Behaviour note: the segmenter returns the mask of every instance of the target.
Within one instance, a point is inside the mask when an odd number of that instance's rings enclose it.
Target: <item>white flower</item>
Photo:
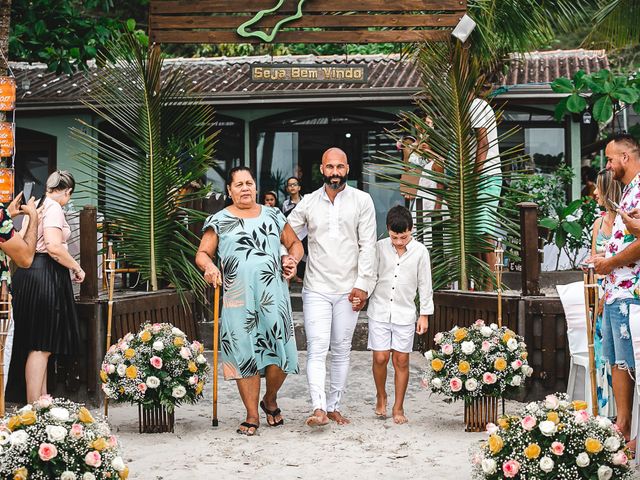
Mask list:
[[[11,432],[7,430],[0,430],[0,446],[5,445],[8,443],[11,435]]]
[[[96,476],[89,472],[87,472],[83,474],[82,480],[96,480]]]
[[[516,339],[512,338],[508,340],[507,345],[508,350],[512,352],[518,349],[518,342]]]
[[[619,439],[615,437],[609,437],[605,440],[604,445],[605,449],[610,452],[614,452],[618,450],[620,447],[620,443],[621,443]]]
[[[33,411],[33,407],[31,404],[27,404],[18,410],[19,413],[24,413],[29,411]]]
[[[124,377],[126,372],[126,366],[122,363],[120,364],[119,364],[117,368],[117,372],[120,377]]]
[[[554,462],[550,457],[546,456],[545,456],[540,459],[539,464],[541,470],[548,473],[552,471],[554,467]]]
[[[537,403],[538,402],[531,402],[524,408],[528,411],[535,414],[536,413],[539,411],[539,407]]]
[[[122,355],[116,354],[114,355],[113,355],[109,361],[110,361],[110,363],[115,365],[116,364],[122,363],[123,359]]]
[[[198,381],[198,376],[196,375],[194,375],[188,378],[188,383],[191,385],[195,385]]]
[[[480,332],[482,336],[486,337],[490,337],[491,336],[493,332],[492,328],[487,326],[484,326],[480,328]]]
[[[610,428],[612,424],[611,420],[609,418],[605,417],[597,416],[596,420],[598,424],[601,428],[606,429]]]
[[[178,399],[183,398],[186,394],[186,389],[182,386],[178,386],[173,388],[172,392],[172,396]]]
[[[424,355],[427,360],[430,361],[433,359],[433,354],[432,350],[427,350]]]
[[[186,347],[182,347],[179,352],[181,357],[188,360],[188,359],[192,358],[192,353],[190,349]]]
[[[434,342],[439,345],[442,341],[444,336],[442,332],[438,332],[434,337]]]
[[[179,336],[184,337],[185,335],[185,333],[183,331],[176,327],[172,327],[171,331],[174,336]]]
[[[585,452],[581,452],[576,458],[576,464],[580,467],[585,467],[589,465],[590,464],[590,460],[589,455]]]
[[[111,466],[118,472],[122,472],[126,467],[124,462],[122,458],[120,456],[116,456],[111,462]]]
[[[10,442],[12,446],[21,446],[26,444],[29,438],[29,436],[26,431],[22,430],[18,430],[18,431],[13,432],[10,437]]]
[[[478,382],[475,378],[470,378],[465,381],[465,386],[466,390],[471,392],[476,390],[478,386]]]
[[[154,389],[160,386],[160,381],[158,377],[152,376],[147,377],[145,384],[146,382],[147,387]]]
[[[153,350],[160,351],[162,351],[164,348],[164,343],[160,340],[156,341],[155,341],[152,346]]]
[[[497,464],[495,460],[488,458],[486,458],[482,460],[482,464],[481,464],[483,472],[487,475],[493,475],[497,470]]]
[[[475,346],[474,342],[470,341],[464,341],[466,342],[462,342],[461,347],[462,352],[468,355],[472,354],[475,350]]]
[[[545,398],[544,404],[547,409],[554,410],[558,408],[559,406],[559,400],[557,396],[553,395],[547,395]]]
[[[621,450],[611,456],[611,460],[613,464],[614,465],[618,466],[627,464],[629,460],[626,453],[622,450]]]
[[[533,368],[527,365],[522,367],[521,367],[526,376],[530,378],[533,373]]]
[[[496,424],[492,423],[488,423],[486,426],[486,430],[487,434],[492,435],[498,431],[499,429],[499,428]]]
[[[431,380],[431,384],[434,388],[438,388],[438,389],[442,387],[442,381],[441,379],[436,377]]]
[[[598,480],[609,480],[612,478],[613,474],[613,470],[609,467],[605,465],[601,465],[597,470]]]
[[[112,364],[108,364],[106,368],[108,374],[113,374],[115,371],[115,366]]]
[[[102,384],[102,389],[106,396],[111,397],[115,392],[113,388],[108,386],[107,384]]]
[[[491,329],[494,330],[498,330],[498,325],[495,323],[491,323],[490,326]]]
[[[565,410],[571,406],[571,403],[565,400],[561,400],[559,403],[559,408]]]
[[[49,414],[55,419],[59,421],[68,421],[70,417],[69,412],[66,408],[58,407],[54,407],[49,410]]]
[[[521,385],[521,378],[519,375],[515,375],[512,379],[510,383],[511,386],[515,386],[516,387]]]
[[[67,435],[67,429],[61,426],[51,425],[46,425],[46,432],[48,436],[49,441],[53,442],[57,442],[61,441],[65,439]]]
[[[60,480],[76,480],[77,478],[76,474],[74,472],[68,471],[66,471],[62,473],[60,477]]]
[[[520,360],[516,360],[511,363],[511,368],[515,371],[516,371],[521,368],[523,364],[522,363]]]
[[[196,362],[199,364],[203,364],[206,363],[206,359],[203,354],[199,354],[196,358]]]
[[[552,436],[556,433],[557,429],[557,428],[556,424],[552,421],[543,421],[539,423],[539,428],[542,434],[546,436]]]

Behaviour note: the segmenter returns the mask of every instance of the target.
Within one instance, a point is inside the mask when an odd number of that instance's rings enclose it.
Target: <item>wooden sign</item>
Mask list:
[[[12,111],[15,109],[16,97],[16,85],[14,77],[4,76],[0,76],[0,111]]]
[[[255,82],[269,82],[280,83],[301,82],[348,83],[366,83],[368,70],[366,65],[328,65],[324,66],[314,65],[270,64],[256,64],[251,66],[251,80]]]
[[[0,122],[0,157],[9,157],[13,156],[15,143],[14,136],[14,124],[9,122]]]
[[[9,203],[13,200],[14,192],[14,169],[10,168],[0,168],[0,202],[5,203]]]
[[[244,1],[214,0],[191,1],[183,0],[150,0],[149,35],[152,42],[177,44],[248,43],[405,43],[445,40],[466,12],[466,0],[357,0],[248,0]]]

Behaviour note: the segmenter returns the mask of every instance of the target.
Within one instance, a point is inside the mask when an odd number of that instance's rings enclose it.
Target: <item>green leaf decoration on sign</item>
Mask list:
[[[285,0],[279,0],[276,6],[272,7],[271,9],[261,10],[252,18],[238,27],[237,32],[240,36],[247,38],[252,37],[258,38],[265,42],[269,43],[272,42],[282,26],[302,17],[302,7],[306,0],[299,0],[296,12],[295,14],[285,18],[277,23],[273,28],[270,34],[268,34],[262,31],[248,31],[247,29],[260,21],[265,16],[275,12],[284,4]]]

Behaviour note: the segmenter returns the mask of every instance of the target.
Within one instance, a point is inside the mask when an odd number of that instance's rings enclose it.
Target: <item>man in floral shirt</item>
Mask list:
[[[605,256],[596,256],[590,259],[597,273],[606,275],[602,332],[604,356],[612,366],[612,381],[617,410],[617,425],[627,440],[630,434],[634,379],[628,372],[635,369],[634,365],[635,361],[629,325],[630,315],[640,315],[640,241],[625,225],[625,219],[619,212],[614,223],[611,238],[607,246]],[[611,171],[615,179],[623,182],[625,186],[620,202],[620,212],[629,212],[640,206],[640,146],[633,136],[622,134],[613,138],[606,147],[607,169]]]

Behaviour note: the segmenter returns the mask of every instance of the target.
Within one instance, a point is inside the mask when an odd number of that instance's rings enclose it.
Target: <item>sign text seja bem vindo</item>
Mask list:
[[[257,82],[323,82],[346,83],[367,83],[367,65],[302,65],[280,64],[257,64],[251,66],[251,80]]]

